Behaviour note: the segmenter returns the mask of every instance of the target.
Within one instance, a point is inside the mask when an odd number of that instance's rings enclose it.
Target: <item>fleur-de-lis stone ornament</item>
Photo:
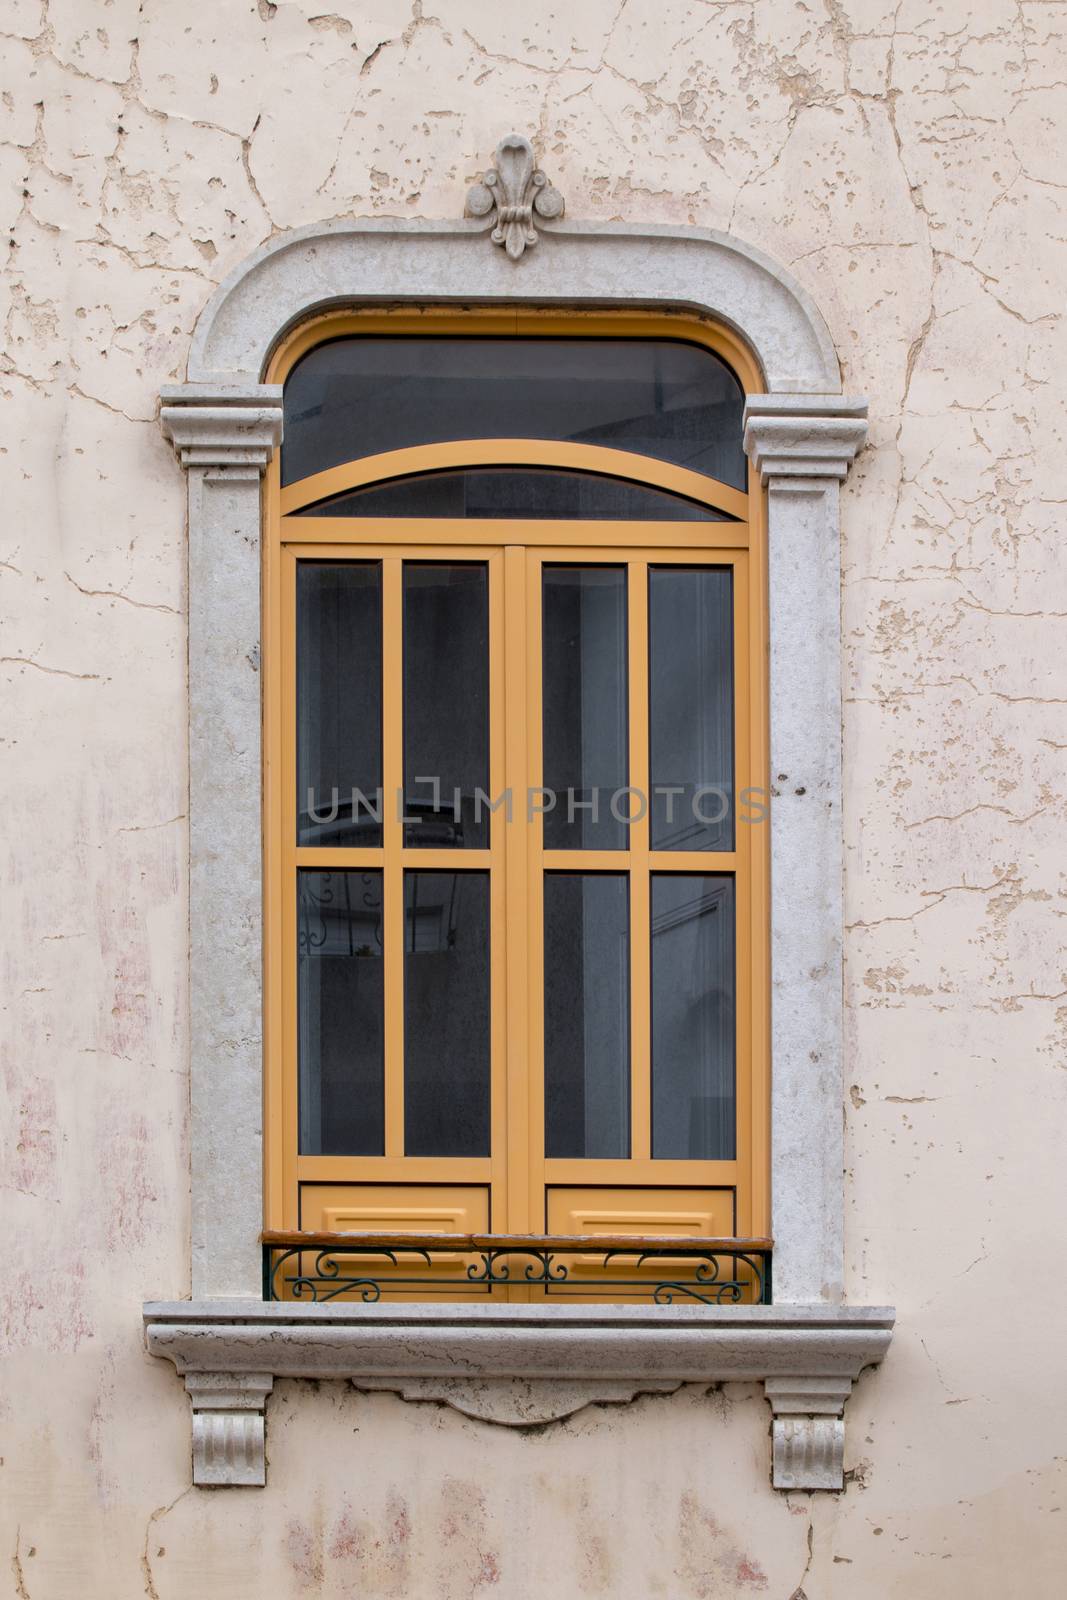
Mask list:
[[[495,167],[485,173],[482,180],[469,189],[466,205],[467,213],[474,217],[486,217],[496,208],[496,221],[490,236],[493,243],[504,246],[509,258],[519,260],[527,247],[535,245],[539,241],[534,225],[534,214],[547,220],[558,218],[564,213],[563,195],[550,184],[544,172],[535,167],[533,149],[528,139],[511,133],[500,142],[495,153]]]

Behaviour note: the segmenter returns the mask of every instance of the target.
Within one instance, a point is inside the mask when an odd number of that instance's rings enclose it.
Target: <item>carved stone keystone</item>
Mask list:
[[[550,184],[544,172],[535,166],[532,145],[524,137],[513,133],[503,139],[495,152],[496,167],[488,170],[468,192],[466,207],[468,215],[478,218],[488,216],[496,207],[497,219],[490,236],[493,243],[504,246],[509,257],[514,260],[520,260],[526,248],[536,245],[538,238],[534,225],[534,214],[547,220],[556,219],[564,214],[564,200],[562,194]]]

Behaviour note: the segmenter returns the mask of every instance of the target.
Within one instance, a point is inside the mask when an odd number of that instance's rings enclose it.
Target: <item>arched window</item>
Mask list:
[[[321,1233],[739,1238],[768,1232],[766,692],[762,526],[742,444],[744,350],[725,332],[677,318],[472,314],[337,316],[297,330],[275,358],[271,376],[285,384],[285,443],[268,472],[266,534],[267,1228]],[[646,1296],[658,1270],[627,1255],[623,1273],[577,1257],[562,1285],[512,1267],[508,1286],[467,1278],[477,1259],[457,1248],[413,1269],[411,1255],[341,1262],[341,1287],[398,1294]],[[281,1293],[308,1265],[294,1255],[274,1286]],[[745,1294],[759,1293],[751,1264],[735,1265]]]

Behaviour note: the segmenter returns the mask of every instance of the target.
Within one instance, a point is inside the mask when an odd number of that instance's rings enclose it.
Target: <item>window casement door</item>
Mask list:
[[[753,718],[752,578],[742,496],[712,485],[737,519],[695,522],[440,521],[286,514],[279,543],[280,839],[276,927],[281,969],[281,1209],[275,1226],[314,1231],[741,1236],[762,1222],[755,994],[763,948],[754,905],[762,843],[757,720]],[[359,783],[343,743],[351,729],[367,754]],[[665,724],[702,695],[708,702],[687,729]],[[448,1281],[463,1262],[443,1259],[434,1268]]]
[[[267,478],[265,514],[266,1228],[288,1232],[738,1238],[768,1232],[768,936],[765,609],[760,497],[668,460],[567,440],[474,438],[359,457],[285,483],[275,468]],[[460,1250],[418,1264],[364,1264],[391,1296],[628,1297],[600,1286],[602,1257],[572,1259],[565,1285],[526,1285],[469,1286]],[[635,1298],[656,1269],[628,1262]]]

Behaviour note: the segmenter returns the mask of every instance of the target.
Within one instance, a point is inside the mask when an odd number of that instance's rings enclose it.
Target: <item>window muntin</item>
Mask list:
[[[302,507],[300,516],[498,518],[694,521],[729,520],[727,512],[676,494],[592,472],[499,466],[418,474],[332,496]]]
[[[417,845],[391,817],[385,800],[382,846],[341,851],[302,845],[289,865],[384,865],[384,928],[405,926],[411,873],[483,872],[488,886],[489,1140],[485,1154],[445,1155],[427,1139],[417,1155],[407,1141],[404,940],[384,940],[386,1066],[384,1152],[378,1156],[275,1153],[283,1173],[273,1225],[371,1227],[607,1231],[605,1218],[638,1231],[697,1231],[725,1233],[766,1231],[759,1146],[765,1136],[756,1057],[765,1042],[757,1010],[764,994],[759,953],[762,838],[740,825],[734,847],[723,837],[653,849],[650,815],[625,828],[623,848],[553,838],[551,817],[508,827],[500,810],[489,815],[489,846]],[[712,746],[735,745],[729,785],[741,795],[760,773],[759,718],[750,718],[752,679],[762,671],[753,617],[745,498],[727,501],[739,521],[692,528],[665,522],[532,520],[494,528],[491,520],[372,519],[304,520],[290,490],[289,514],[276,523],[281,561],[280,626],[306,561],[380,562],[382,573],[382,739],[385,794],[403,783],[405,568],[484,566],[489,587],[489,791],[498,797],[509,778],[520,801],[526,786],[547,782],[544,660],[546,575],[624,572],[626,787],[649,789],[656,583],[661,571],[700,588],[706,573],[731,614],[710,655],[721,664],[724,650],[734,666],[729,732],[719,725]],[[680,1092],[677,1060],[655,1071],[653,1029],[671,1014],[655,1003],[653,906],[658,876],[723,878],[736,887],[728,955],[735,969],[734,1035],[703,1017],[687,1082],[684,1142],[656,1107],[657,1095]],[[586,1018],[572,991],[587,988],[610,1025],[606,1043],[593,1023],[581,1064],[565,1058],[546,1015],[546,995],[562,974],[545,966],[545,927],[561,921],[552,886],[566,877],[595,881],[586,897],[570,896],[570,917],[584,924],[570,939],[589,971],[567,973],[571,1032],[586,1039]],[[583,928],[604,920],[605,880],[611,872],[626,885],[627,983],[612,983],[603,945]],[[693,702],[711,722],[722,707],[724,686],[689,649]],[[658,488],[672,469],[648,462]],[[563,1133],[568,1108],[582,1127]],[[708,500],[731,493],[708,482]],[[608,944],[621,945],[617,914]],[[611,653],[618,662],[618,618]],[[707,764],[687,784],[707,779]]]
[[[281,457],[282,484],[288,485],[349,460],[412,446],[462,439],[520,439],[567,440],[622,449],[686,467],[743,490],[747,483],[747,463],[740,439],[744,392],[730,368],[705,346],[680,339],[387,337],[366,336],[336,339],[316,346],[293,367],[286,384],[286,421]]]

